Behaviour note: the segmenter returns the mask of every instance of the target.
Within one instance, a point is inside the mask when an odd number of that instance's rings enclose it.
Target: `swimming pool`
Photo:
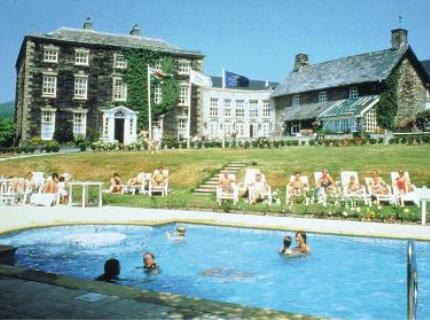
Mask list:
[[[92,279],[102,273],[104,261],[113,256],[121,261],[121,283],[155,291],[159,291],[292,312],[348,319],[404,319],[406,315],[406,241],[308,234],[308,241],[313,251],[311,256],[292,259],[282,258],[277,253],[286,232],[193,225],[187,225],[187,239],[181,242],[169,241],[165,233],[174,231],[176,225],[167,225],[160,227],[130,226],[72,226],[35,229],[0,237],[0,243],[18,246],[16,256],[17,264],[25,267],[88,279]],[[430,244],[420,242],[415,245],[419,275],[419,292],[418,319],[430,319]],[[157,275],[146,275],[142,268],[142,253],[148,250],[154,252],[162,272]]]

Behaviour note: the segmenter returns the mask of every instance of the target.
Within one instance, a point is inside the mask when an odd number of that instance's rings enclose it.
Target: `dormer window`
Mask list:
[[[299,106],[300,104],[300,95],[293,95],[292,102],[292,106]]]
[[[328,96],[327,91],[323,91],[319,92],[319,101],[320,103],[325,102],[328,100]]]
[[[118,53],[114,54],[114,67],[117,69],[125,69],[127,66],[127,62],[126,58],[123,54],[119,54]]]
[[[58,56],[59,48],[54,46],[44,46],[43,57],[43,61],[46,62],[54,63],[58,63]]]
[[[79,65],[88,66],[89,64],[89,50],[87,49],[76,49],[75,52],[75,65]]]
[[[354,86],[349,89],[349,98],[352,99],[357,99],[359,95],[358,88]]]

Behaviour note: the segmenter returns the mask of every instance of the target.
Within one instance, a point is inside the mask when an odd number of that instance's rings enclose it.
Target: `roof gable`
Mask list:
[[[389,49],[351,56],[316,64],[304,66],[298,71],[291,72],[287,77],[275,90],[272,96],[280,96],[324,89],[355,84],[385,80],[390,75],[392,70],[399,62],[410,48],[405,47],[399,50]]]

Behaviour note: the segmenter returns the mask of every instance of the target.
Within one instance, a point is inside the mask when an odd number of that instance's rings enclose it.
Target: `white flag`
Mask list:
[[[208,87],[212,87],[212,82],[210,77],[203,74],[192,69],[190,69],[190,82],[198,86]]]

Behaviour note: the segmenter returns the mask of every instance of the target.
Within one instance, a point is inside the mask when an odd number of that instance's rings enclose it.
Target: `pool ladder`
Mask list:
[[[416,320],[416,314],[418,294],[418,273],[416,265],[415,248],[415,244],[413,240],[409,240],[407,246],[407,320]]]

